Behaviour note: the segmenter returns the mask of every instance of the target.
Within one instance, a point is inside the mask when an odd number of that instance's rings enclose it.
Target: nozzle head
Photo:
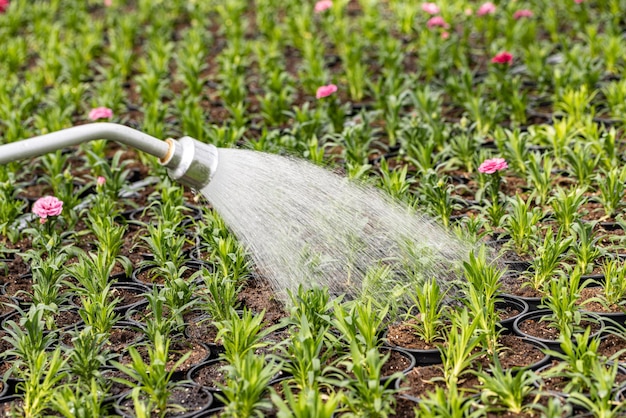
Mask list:
[[[216,147],[212,145],[203,143],[190,137],[183,137],[177,140],[169,139],[166,140],[169,145],[169,149],[166,155],[158,161],[167,168],[169,176],[174,180],[193,189],[200,190],[210,182],[211,178],[217,169],[218,161],[218,151]]]

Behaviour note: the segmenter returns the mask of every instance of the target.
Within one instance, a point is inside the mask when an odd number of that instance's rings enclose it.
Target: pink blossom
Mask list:
[[[316,3],[314,7],[314,12],[316,13],[320,13],[326,10],[331,8],[333,6],[333,2],[330,0],[321,0],[317,2]]]
[[[441,38],[444,39],[444,40],[449,38],[450,34],[449,32],[445,31],[444,30],[441,34]]]
[[[0,0],[0,13],[4,13],[8,8],[9,6],[9,0]]]
[[[435,28],[436,27],[440,27],[444,29],[448,29],[449,28],[449,24],[440,16],[436,16],[429,19],[426,24],[429,29]]]
[[[516,11],[513,15],[514,20],[518,20],[522,18],[529,18],[533,16],[534,14],[532,10],[526,9]]]
[[[492,159],[487,159],[479,166],[478,171],[484,174],[492,174],[496,172],[504,170],[508,168],[508,165],[504,158],[494,158]]]
[[[98,176],[96,180],[96,184],[99,186],[103,186],[106,182],[106,178],[102,176]]]
[[[330,85],[321,86],[317,89],[316,94],[316,98],[319,99],[329,96],[337,91],[337,86],[333,84],[328,84]]]
[[[474,13],[473,12],[472,8],[469,7],[465,9],[464,13],[466,16],[470,16]]]
[[[32,211],[35,214],[40,217],[40,223],[44,224],[48,216],[58,216],[62,211],[63,203],[64,202],[53,196],[45,196],[40,198],[33,204]]]
[[[574,2],[578,4],[583,3],[584,0],[574,0]]]
[[[504,51],[497,54],[491,59],[491,63],[498,64],[506,64],[511,65],[513,60],[513,55],[506,51]]]
[[[101,119],[110,119],[113,115],[113,111],[110,109],[106,107],[97,107],[99,108],[95,108],[90,111],[88,116],[90,120],[95,121]]]
[[[496,10],[496,6],[494,3],[490,2],[486,2],[481,5],[477,11],[477,15],[479,16],[483,16],[489,14],[493,14]]]
[[[440,9],[435,3],[429,2],[425,3],[424,2],[421,6],[423,11],[429,14],[434,15],[438,14],[440,11]]]

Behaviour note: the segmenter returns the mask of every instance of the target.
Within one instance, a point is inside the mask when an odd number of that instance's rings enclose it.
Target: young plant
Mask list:
[[[592,199],[598,202],[603,206],[605,214],[603,219],[607,219],[617,215],[624,205],[623,200],[626,195],[626,169],[623,167],[613,167],[608,170],[602,170],[596,177],[596,181],[600,194]]]
[[[275,327],[269,327],[263,328],[264,311],[257,315],[245,308],[239,316],[231,307],[232,311],[230,318],[216,323],[218,330],[218,334],[215,340],[221,340],[224,348],[222,355],[231,365],[235,365],[249,352],[253,352],[268,345],[263,339],[277,328]]]
[[[560,345],[561,351],[549,350],[547,353],[560,361],[557,365],[547,370],[546,377],[559,377],[564,378],[567,383],[563,390],[565,393],[586,392],[595,385],[594,376],[600,367],[606,370],[607,364],[603,358],[597,353],[601,342],[600,337],[591,337],[591,330],[588,326],[584,332],[575,334],[570,337],[562,339]]]
[[[444,379],[449,388],[456,388],[459,381],[468,371],[473,361],[481,355],[481,352],[476,350],[479,346],[482,338],[476,333],[478,322],[471,320],[467,309],[462,309],[455,315],[451,317],[452,324],[446,336],[446,343],[439,346],[443,362],[442,363],[444,374]]]
[[[588,285],[591,281],[591,278],[581,283],[582,274],[579,268],[575,267],[570,273],[561,272],[560,277],[550,280],[548,287],[548,297],[544,298],[544,303],[551,311],[550,318],[551,322],[559,331],[562,339],[570,339],[575,333],[581,329],[583,320],[584,319],[578,302],[580,298],[580,290]]]
[[[222,276],[221,270],[211,272],[203,267],[201,271],[201,277],[203,278],[205,286],[205,293],[202,294],[202,306],[209,314],[214,321],[221,321],[231,319],[233,310],[239,306],[238,295],[243,286],[229,276]]]
[[[129,347],[128,351],[132,360],[128,366],[115,361],[111,362],[115,367],[127,375],[131,379],[116,379],[132,388],[136,387],[154,406],[154,411],[161,417],[165,417],[170,411],[177,412],[185,409],[179,405],[170,405],[169,398],[171,393],[180,383],[172,380],[172,376],[176,369],[187,360],[191,353],[186,353],[172,366],[168,366],[170,340],[157,331],[151,343],[147,348],[150,363],[145,362],[135,347]]]
[[[359,301],[353,304],[349,307],[336,301],[333,308],[334,317],[330,323],[339,331],[341,339],[351,347],[353,343],[361,350],[361,354],[364,355],[371,350],[378,350],[382,343],[380,338],[383,322],[388,312],[388,308],[378,309],[373,305],[371,298],[364,301]]]
[[[68,352],[68,369],[72,375],[77,378],[77,384],[83,384],[86,388],[93,384],[94,379],[100,380],[101,375],[99,371],[106,363],[115,357],[108,350],[106,346],[107,339],[105,334],[99,334],[95,332],[91,326],[87,326],[80,330],[70,331],[72,348]]]
[[[594,363],[590,374],[591,384],[586,393],[575,391],[570,392],[568,399],[571,403],[580,407],[589,412],[595,417],[608,418],[619,417],[623,416],[626,408],[625,402],[616,402],[614,398],[614,389],[616,380],[619,370],[619,363],[615,362],[607,364],[600,361]]]
[[[57,337],[57,331],[47,332],[45,327],[44,312],[49,307],[43,306],[39,307],[35,305],[31,305],[28,311],[24,312],[18,307],[19,317],[19,324],[12,319],[7,320],[3,327],[7,334],[3,338],[12,348],[4,353],[6,355],[12,355],[17,357],[12,366],[12,373],[21,378],[25,367],[33,370],[34,366],[39,359],[40,354],[45,351],[49,351]]]
[[[462,208],[456,198],[451,194],[454,190],[454,186],[449,183],[449,177],[446,175],[442,175],[432,170],[428,170],[423,175],[417,187],[420,202],[426,206],[427,210],[439,219],[447,229],[450,225],[450,219],[454,210]]]
[[[395,399],[394,394],[398,391],[390,387],[391,382],[402,376],[402,372],[397,372],[383,382],[382,368],[389,358],[390,354],[382,355],[378,348],[370,348],[364,352],[362,347],[354,339],[350,344],[350,358],[342,362],[351,378],[349,382],[345,401],[350,411],[356,416],[365,416],[375,418],[384,418],[394,413]]]
[[[74,386],[70,384],[63,386],[57,390],[51,400],[51,408],[65,418],[81,418],[108,417],[107,406],[104,405],[102,395],[103,389],[95,378],[92,378],[88,384]]]
[[[623,310],[625,309],[626,301],[626,260],[610,259],[604,262],[602,266],[602,272],[604,276],[604,280],[603,293],[596,300],[603,304],[608,308],[618,306]]]
[[[293,375],[293,381],[299,390],[305,391],[310,389],[319,390],[320,386],[327,387],[339,382],[331,378],[338,373],[336,368],[332,366],[332,357],[334,353],[329,349],[328,335],[328,327],[314,329],[310,325],[307,315],[303,313],[299,320],[298,328],[293,328],[290,340],[285,347],[281,348],[282,356],[285,360],[285,371]]]
[[[578,188],[568,191],[562,188],[558,187],[555,193],[548,201],[554,212],[554,216],[559,224],[559,228],[566,234],[570,234],[572,225],[582,217],[580,207],[584,205],[588,200],[585,194],[585,188]]]
[[[177,231],[167,226],[163,223],[159,223],[155,225],[149,223],[146,227],[149,235],[141,238],[146,243],[146,248],[154,257],[148,260],[142,260],[140,267],[153,268],[164,267],[168,262],[173,264],[176,272],[188,260],[183,250],[185,239],[184,235],[177,233]]]
[[[259,355],[249,350],[237,357],[235,362],[225,367],[227,378],[226,385],[221,385],[222,393],[216,396],[225,404],[223,415],[235,418],[258,417],[264,416],[267,411],[271,409],[272,405],[268,398],[264,396],[270,383],[281,369],[281,364],[267,359],[264,355]]]
[[[176,317],[168,314],[166,303],[166,296],[167,289],[166,287],[159,289],[159,286],[154,286],[151,292],[145,294],[148,304],[149,313],[145,319],[146,329],[145,327],[145,332],[149,340],[153,342],[158,338],[168,338],[173,331],[179,328]]]
[[[487,372],[485,371],[479,372],[478,377],[482,384],[481,397],[482,402],[490,412],[506,412],[519,415],[533,411],[532,404],[535,402],[529,402],[536,389],[534,383],[539,380],[539,376],[531,370],[504,369],[497,367],[493,367]]]
[[[340,392],[323,393],[315,388],[305,388],[294,393],[286,381],[283,384],[284,401],[272,387],[271,399],[273,403],[278,409],[277,418],[330,418],[334,417],[335,413],[343,398],[343,394]]]
[[[537,224],[543,215],[539,207],[530,208],[530,201],[525,201],[519,194],[514,197],[510,197],[507,213],[504,217],[503,223],[503,227],[509,235],[511,239],[506,245],[512,247],[519,255],[526,255],[529,253],[531,246],[535,242],[537,234]]]
[[[603,255],[603,249],[598,245],[599,237],[594,236],[594,228],[597,222],[577,222],[570,227],[574,237],[571,247],[571,251],[575,254],[577,265],[580,269],[583,275],[588,274],[593,270],[594,262]]]
[[[61,349],[57,348],[53,352],[41,351],[32,359],[32,363],[26,372],[23,380],[17,384],[17,389],[22,395],[22,403],[18,408],[19,416],[31,418],[43,416],[45,411],[49,408],[54,395],[54,389],[61,382],[68,377],[65,367],[67,360],[63,358]]]
[[[555,236],[551,229],[547,229],[542,243],[538,243],[534,249],[535,257],[531,263],[531,276],[522,286],[529,286],[537,292],[542,293],[546,291],[545,284],[553,277],[559,266],[562,258],[573,241],[573,237],[563,238],[561,230]]]
[[[552,172],[554,165],[552,158],[548,155],[544,155],[534,152],[530,154],[528,162],[528,172],[527,176],[528,180],[528,186],[532,189],[531,196],[537,205],[544,205],[548,200],[552,191]]]
[[[472,318],[472,323],[476,325],[476,333],[481,336],[486,346],[487,352],[491,355],[496,355],[500,330],[498,328],[499,317],[495,308],[496,303],[499,292],[500,282],[503,272],[494,265],[488,261],[485,247],[482,246],[476,256],[472,250],[469,255],[469,259],[463,263],[467,285],[465,289],[465,304]]]
[[[426,418],[476,418],[482,416],[482,411],[461,391],[454,385],[447,389],[437,387],[434,392],[429,393],[425,398],[423,398],[415,409],[415,416]]]
[[[91,294],[81,297],[81,308],[79,308],[79,314],[87,326],[92,327],[95,333],[107,335],[121,316],[114,310],[119,300],[110,298],[110,285],[107,285],[100,294]]]
[[[425,342],[429,344],[433,344],[444,339],[445,324],[444,319],[447,313],[446,306],[443,304],[446,297],[446,292],[441,290],[436,279],[427,279],[420,283],[415,284],[414,291],[408,294],[413,304],[407,312],[405,318],[411,326],[414,333]]]
[[[293,325],[298,326],[305,321],[313,334],[316,335],[320,334],[323,330],[327,329],[330,316],[332,312],[333,304],[330,300],[330,294],[328,288],[313,287],[309,289],[305,289],[301,284],[296,294],[293,294],[288,290],[291,303],[290,315],[289,320]],[[333,303],[340,303],[338,301]]]

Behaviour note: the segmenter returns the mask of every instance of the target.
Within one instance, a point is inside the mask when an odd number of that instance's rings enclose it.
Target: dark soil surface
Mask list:
[[[396,346],[401,348],[405,348],[421,350],[430,350],[436,348],[436,344],[428,343],[424,341],[415,333],[414,326],[416,324],[415,320],[410,320],[394,324],[392,324],[388,327],[388,331],[386,335],[387,342],[392,346]]]
[[[180,405],[183,409],[179,411],[175,410],[169,411],[163,416],[168,417],[174,417],[191,413],[195,411],[199,411],[208,406],[212,399],[211,395],[196,386],[191,385],[189,386],[185,386],[172,390],[169,399],[169,405]],[[120,403],[124,410],[129,411],[130,415],[134,417],[133,410],[133,401],[129,398],[125,398]],[[163,417],[159,413],[159,411],[152,411],[151,418]]]
[[[446,388],[445,382],[442,380],[444,375],[441,365],[432,365],[430,366],[419,366],[412,369],[406,376],[400,386],[402,390],[401,394],[417,398],[422,398],[430,392],[434,391],[437,387]],[[469,392],[479,392],[481,384],[477,377],[469,373],[462,376],[458,383],[458,387]]]
[[[215,390],[219,389],[218,384],[226,384],[226,375],[222,368],[228,364],[226,361],[211,361],[195,370],[191,377],[195,383],[207,388]]]

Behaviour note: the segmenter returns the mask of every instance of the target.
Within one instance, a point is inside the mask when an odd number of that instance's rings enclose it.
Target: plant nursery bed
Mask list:
[[[0,0],[0,73],[0,162],[0,201],[0,393],[0,416],[72,416],[74,405],[82,406],[84,416],[111,416],[120,403],[134,415],[159,416],[155,405],[182,405],[179,416],[204,417],[217,390],[233,416],[355,416],[406,417],[469,416],[502,417],[571,416],[578,406],[566,392],[552,404],[540,391],[570,389],[552,376],[527,373],[552,360],[584,365],[593,388],[611,380],[602,364],[625,363],[626,249],[626,60],[626,24],[615,1],[422,2],[371,0],[198,1],[78,0],[38,1]],[[545,347],[514,334],[516,320],[540,307],[549,307],[552,321],[520,322],[523,333],[554,340],[579,315],[597,314],[607,327],[571,350],[547,356]],[[49,151],[58,142],[43,138],[47,153],[17,141],[73,127],[131,132],[156,155],[91,134],[93,140]],[[589,397],[601,416],[625,416],[626,403],[607,402],[596,390]],[[626,382],[620,372],[610,391],[615,394]],[[405,376],[392,384],[385,379],[397,371]],[[80,134],[62,133],[62,141]],[[195,386],[183,386],[192,374]],[[127,396],[136,388],[137,403]]]

